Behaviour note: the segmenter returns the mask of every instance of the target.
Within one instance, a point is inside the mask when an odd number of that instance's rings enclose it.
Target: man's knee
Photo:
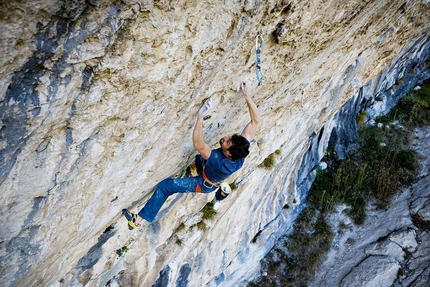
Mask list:
[[[165,195],[167,191],[168,193],[170,188],[171,190],[172,185],[172,179],[168,178],[167,178],[158,183],[156,190],[163,192]]]

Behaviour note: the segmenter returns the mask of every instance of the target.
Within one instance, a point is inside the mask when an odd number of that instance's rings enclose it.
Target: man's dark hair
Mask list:
[[[244,158],[249,154],[249,148],[250,144],[248,140],[244,137],[240,135],[236,134],[233,134],[231,138],[232,145],[228,150],[230,153],[233,160]]]

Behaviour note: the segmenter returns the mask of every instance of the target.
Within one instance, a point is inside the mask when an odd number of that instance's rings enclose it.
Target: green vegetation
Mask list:
[[[378,121],[386,124],[395,120],[399,120],[404,125],[408,127],[428,125],[430,124],[430,78],[422,86],[420,90],[414,91],[400,100],[396,107],[393,108],[388,115],[378,118]]]
[[[206,231],[207,230],[207,226],[205,222],[203,221],[205,220],[201,220],[201,221],[197,223],[197,228],[202,231]]]
[[[118,257],[120,257],[126,253],[127,251],[128,253],[128,248],[127,246],[123,246],[122,248],[116,250],[116,255],[117,253]]]
[[[328,168],[324,170],[318,170],[315,180],[309,192],[308,198],[309,206],[302,211],[295,223],[293,233],[284,240],[284,246],[271,251],[266,259],[262,261],[262,270],[268,274],[260,277],[258,281],[249,283],[249,287],[260,286],[308,286],[308,281],[312,279],[318,267],[325,258],[327,253],[331,246],[334,234],[325,219],[328,214],[333,211],[335,206],[342,203],[349,207],[348,214],[356,224],[362,224],[365,219],[365,207],[369,202],[376,203],[377,207],[386,208],[394,194],[398,192],[400,187],[411,184],[416,177],[418,164],[415,152],[410,147],[413,127],[430,124],[430,80],[427,80],[420,90],[412,92],[399,101],[398,105],[392,109],[388,115],[376,119],[377,126],[361,126],[359,132],[360,137],[357,147],[353,149],[345,160],[337,161],[333,151],[327,150],[323,160],[328,163]],[[421,229],[430,230],[429,223],[412,214],[412,219],[415,225]],[[348,227],[342,220],[338,227],[340,232],[344,232]],[[357,116],[357,123],[361,123],[362,113]],[[403,127],[391,123],[398,121]],[[347,243],[353,243],[354,239],[350,238]]]
[[[280,149],[278,149],[273,153],[272,153],[266,157],[263,161],[259,166],[260,167],[268,169],[273,168],[275,165],[275,155],[280,155],[281,153]]]
[[[203,214],[202,219],[205,220],[212,220],[216,216],[217,212],[214,208],[214,202],[208,202],[203,208],[202,210]]]
[[[273,153],[271,154],[263,160],[263,162],[258,166],[260,167],[267,168],[267,169],[271,168],[275,166],[275,158]]]
[[[367,115],[367,113],[365,112],[362,112],[358,113],[358,114],[356,118],[356,121],[358,126],[362,126],[365,122]]]
[[[234,183],[230,183],[229,185],[232,191],[237,189],[238,186],[237,186],[236,182],[232,182]]]
[[[292,286],[307,286],[308,279],[312,277],[316,269],[319,265],[326,257],[326,253],[329,249],[334,235],[325,219],[323,215],[312,208],[305,208],[295,223],[293,232],[284,243],[283,248],[279,248],[272,250],[267,259],[263,264],[263,269],[267,271],[267,275],[263,277],[257,282],[249,283],[250,287]],[[280,272],[281,266],[287,267]]]
[[[176,233],[181,231],[185,229],[185,224],[182,222],[175,230],[174,232]]]
[[[207,231],[207,226],[206,221],[209,220],[213,220],[217,214],[217,212],[214,208],[215,200],[209,202],[203,207],[201,211],[202,213],[202,217],[201,221],[189,227],[192,229],[195,227],[203,231]],[[178,233],[186,228],[186,224],[182,223],[175,229],[174,233]],[[180,246],[182,245],[182,239],[177,238],[179,239],[176,240],[176,244]]]
[[[417,170],[417,159],[414,151],[409,149],[410,133],[402,128],[394,127],[379,128],[375,126],[367,126],[360,129],[360,136],[359,147],[343,161],[338,161],[333,157],[326,156],[325,160],[330,163],[326,170],[319,170],[315,180],[310,190],[308,199],[311,204],[324,213],[331,212],[336,205],[343,203],[350,207],[349,214],[356,224],[362,224],[365,219],[365,205],[370,200],[375,200],[379,207],[386,207],[394,194],[398,191],[400,187],[411,183],[415,177]]]
[[[321,211],[326,212],[332,211],[335,205],[342,203],[347,204],[350,208],[349,214],[356,224],[363,224],[365,217],[365,204],[370,200],[376,200],[379,207],[386,207],[394,194],[398,191],[401,186],[411,184],[415,177],[418,166],[415,152],[409,148],[411,137],[411,131],[414,126],[430,125],[430,82],[428,79],[420,90],[414,91],[400,100],[398,104],[385,116],[377,118],[375,122],[383,124],[383,127],[370,126],[362,127],[359,132],[360,136],[358,149],[349,155],[347,159],[338,162],[328,152],[324,160],[330,163],[328,170],[318,171],[317,175],[308,197],[309,202]],[[408,129],[392,125],[395,120]]]
[[[365,202],[362,193],[359,188],[363,185],[363,177],[366,169],[357,169],[353,163],[349,162],[342,162],[335,172],[327,170],[318,171],[316,178],[311,188],[308,199],[310,203],[323,212],[331,212],[337,204],[345,203],[353,207],[350,214],[356,223],[362,223],[364,220],[364,212]]]
[[[183,240],[179,238],[177,238],[175,242],[178,246],[182,246],[183,244]]]
[[[202,220],[195,225],[193,226],[197,226],[197,228],[203,231],[206,231],[207,229],[207,225],[205,221],[208,220],[213,220],[217,214],[217,212],[214,208],[215,200],[211,202],[209,202],[204,206],[202,210],[201,210],[203,214],[202,216]]]
[[[405,80],[403,77],[399,79],[398,79],[396,83],[399,84],[403,84]]]
[[[411,217],[413,222],[415,226],[422,230],[426,230],[430,231],[430,221],[427,221],[423,219],[418,215],[416,214],[412,214]]]

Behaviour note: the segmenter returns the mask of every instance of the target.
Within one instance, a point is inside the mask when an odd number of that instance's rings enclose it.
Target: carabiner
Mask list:
[[[261,67],[261,50],[263,46],[264,42],[262,35],[262,30],[258,31],[256,38],[256,76],[258,81],[260,82],[265,78]]]

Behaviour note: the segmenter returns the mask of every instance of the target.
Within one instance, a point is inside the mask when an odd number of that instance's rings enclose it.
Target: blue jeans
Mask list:
[[[209,193],[213,191],[218,187],[212,186],[205,182],[203,178],[200,175],[196,177],[176,178],[177,179],[168,178],[160,182],[157,187],[155,191],[149,200],[141,210],[138,215],[147,221],[152,222],[168,197],[176,193],[191,193],[196,192],[197,186],[199,185],[202,193]]]

